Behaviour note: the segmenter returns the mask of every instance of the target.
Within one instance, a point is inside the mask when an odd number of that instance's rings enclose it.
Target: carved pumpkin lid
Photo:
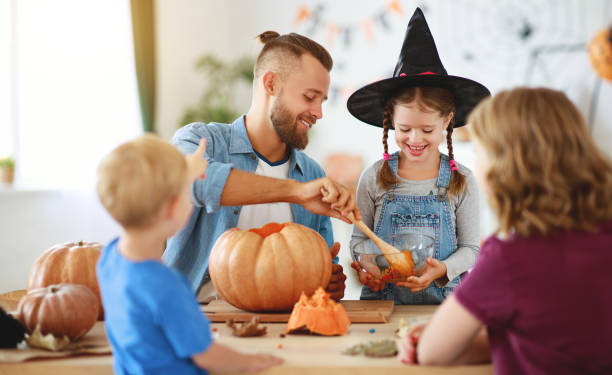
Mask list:
[[[303,292],[297,304],[295,304],[287,325],[286,333],[291,333],[305,331],[322,335],[342,335],[347,333],[350,325],[350,320],[343,305],[336,302],[320,287],[311,297],[307,297]]]

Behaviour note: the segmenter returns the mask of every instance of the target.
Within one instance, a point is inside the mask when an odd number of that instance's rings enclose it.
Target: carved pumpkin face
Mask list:
[[[302,294],[299,301],[295,304],[286,328],[286,333],[305,331],[317,334],[329,336],[346,334],[350,325],[350,321],[343,305],[331,300],[329,294],[325,292],[322,288],[320,288],[309,298]]]
[[[212,249],[209,261],[209,270],[212,281],[218,293],[229,303],[238,308],[251,311],[289,311],[303,293],[310,295],[319,287],[326,288],[331,276],[331,254],[324,239],[314,230],[295,223],[270,223],[261,228],[246,231],[235,228],[228,230],[219,237]]]
[[[588,46],[588,50],[591,63],[598,75],[605,79],[612,80],[612,29],[604,29],[596,34],[589,44]]]

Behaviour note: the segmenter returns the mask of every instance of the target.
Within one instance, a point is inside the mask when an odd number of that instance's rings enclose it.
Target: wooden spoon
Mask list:
[[[365,235],[371,239],[384,255],[392,255],[401,253],[401,251],[383,240],[379,237],[362,221],[355,218],[352,212],[347,215],[349,220],[361,230]]]
[[[411,275],[413,271],[413,263],[408,261],[405,257],[396,255],[403,253],[398,249],[384,241],[379,237],[361,220],[357,220],[351,211],[347,216],[348,219],[362,231],[365,235],[371,239],[385,257],[387,261],[393,268],[406,275]],[[321,188],[321,192],[324,197],[329,193],[323,188]],[[411,255],[406,252],[407,257]]]
[[[352,212],[347,215],[348,219],[362,231],[366,236],[370,238],[383,254],[388,263],[394,268],[405,275],[411,275],[414,268],[413,264],[407,260],[404,256],[397,256],[403,253],[400,250],[389,244],[376,235],[362,220],[356,220]],[[408,252],[407,256],[411,256]]]

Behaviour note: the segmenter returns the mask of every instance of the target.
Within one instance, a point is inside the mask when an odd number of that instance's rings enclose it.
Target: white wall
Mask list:
[[[18,190],[0,186],[0,293],[25,288],[29,270],[35,259],[44,251],[57,244],[82,240],[105,243],[118,235],[120,229],[107,214],[96,199],[94,191],[60,190]]]

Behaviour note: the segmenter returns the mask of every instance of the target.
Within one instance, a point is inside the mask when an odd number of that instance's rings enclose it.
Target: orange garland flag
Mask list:
[[[366,38],[371,41],[374,39],[374,33],[372,28],[373,22],[371,19],[367,19],[361,23],[362,30]]]
[[[340,33],[341,32],[341,28],[337,25],[333,24],[327,24],[326,26],[327,36],[326,40],[327,38],[328,43],[332,44],[335,42],[336,38]]]
[[[298,13],[296,17],[294,22],[295,24],[299,24],[312,16],[312,14],[310,10],[307,6],[301,6],[298,11]]]
[[[393,0],[387,5],[388,10],[392,11],[398,14],[403,14],[403,10],[400,4],[399,0]]]

